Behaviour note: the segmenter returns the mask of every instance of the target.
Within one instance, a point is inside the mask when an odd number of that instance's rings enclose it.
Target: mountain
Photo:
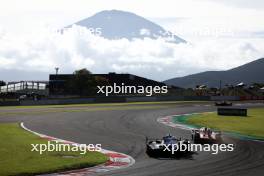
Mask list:
[[[254,82],[260,83],[264,83],[264,58],[262,58],[246,64],[226,71],[209,71],[191,75],[177,78],[175,78],[164,81],[166,84],[173,85],[186,88],[193,88],[197,85],[205,85],[209,87],[219,87],[220,81],[221,79],[222,85],[230,84],[235,85],[241,82],[244,82],[245,84],[256,83]]]
[[[101,28],[101,36],[108,39],[116,39],[125,38],[129,40],[136,38],[142,39],[148,37],[153,39],[162,38],[169,42],[176,43],[187,42],[169,31],[166,30],[160,26],[148,20],[133,13],[123,11],[115,10],[106,10],[98,13],[88,18],[82,20],[73,24],[81,26],[92,29]],[[67,27],[71,27],[71,25]]]

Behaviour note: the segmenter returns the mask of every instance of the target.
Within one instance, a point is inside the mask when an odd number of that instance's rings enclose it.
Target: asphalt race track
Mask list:
[[[226,142],[235,143],[235,152],[223,152],[216,155],[205,152],[200,152],[187,157],[175,159],[160,159],[150,158],[145,152],[145,137],[159,138],[168,133],[170,133],[178,137],[191,138],[191,132],[185,130],[172,128],[157,122],[157,118],[168,115],[197,112],[213,111],[217,109],[213,106],[184,105],[175,104],[159,105],[129,105],[116,107],[116,106],[105,108],[101,106],[54,108],[20,108],[16,109],[0,108],[0,122],[24,122],[26,127],[38,132],[48,135],[80,143],[93,144],[100,143],[103,148],[127,154],[131,156],[135,159],[136,163],[132,166],[128,168],[104,173],[101,175],[134,176],[153,176],[157,175],[161,176],[196,175],[196,176],[207,175],[211,176],[218,175],[237,175],[242,176],[255,175],[263,175],[264,171],[264,143],[262,142],[239,140],[225,137]]]

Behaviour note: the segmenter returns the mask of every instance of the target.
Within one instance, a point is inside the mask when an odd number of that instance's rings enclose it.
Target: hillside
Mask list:
[[[226,71],[209,71],[191,75],[186,76],[177,78],[175,78],[164,81],[166,84],[173,85],[185,88],[192,88],[196,86],[197,85],[205,85],[209,87],[219,87],[220,81],[221,80],[222,81],[222,85],[229,84],[235,85],[241,82],[243,82],[246,84],[255,83],[253,82],[263,83],[264,81],[264,58],[262,58],[246,64]]]

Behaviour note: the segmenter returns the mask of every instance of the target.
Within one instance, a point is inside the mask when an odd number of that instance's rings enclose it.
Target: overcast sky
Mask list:
[[[81,19],[86,18],[100,11],[105,10],[115,9],[133,12],[141,16],[162,21],[172,29],[175,28],[175,18],[188,19],[187,21],[181,20],[181,27],[188,25],[198,28],[206,27],[217,28],[223,27],[234,30],[245,31],[255,31],[264,30],[264,20],[262,20],[264,16],[264,1],[260,0],[178,0],[157,0],[153,1],[147,0],[83,0],[22,0],[10,0],[6,1],[2,0],[0,8],[0,24],[9,29],[19,27],[19,28],[38,27],[45,25],[49,25],[59,27],[69,24]]]
[[[96,38],[95,41],[102,42],[102,44],[108,43],[106,53],[100,53],[100,48],[90,48],[91,41],[87,39],[78,39],[67,36],[53,40],[44,35],[32,36],[32,33],[46,27],[59,28],[88,17],[100,11],[114,9],[128,11],[132,12],[151,20],[175,33],[192,44],[187,46],[172,46],[162,42],[157,43],[155,46],[160,53],[156,53],[156,56],[166,58],[162,61],[154,57],[149,49],[153,42],[145,41],[137,41],[137,43],[122,40],[117,42],[122,45],[119,55],[115,55],[116,60],[113,58],[109,60],[109,67],[106,68],[105,72],[112,71],[123,72],[127,71],[158,80],[162,80],[206,70],[219,70],[228,69],[253,60],[263,56],[264,16],[264,1],[260,0],[163,0],[44,0],[1,0],[0,13],[0,69],[5,70],[17,69],[18,70],[33,70],[48,73],[53,71],[56,65],[64,68],[63,72],[70,72],[82,66],[86,66],[94,72],[104,72],[97,66],[101,64],[98,59],[103,59],[111,56],[113,50],[117,50],[115,43]],[[90,55],[79,50],[73,51],[76,47],[73,43],[66,46],[58,46],[62,41],[73,42],[77,45],[81,42],[86,42],[88,49],[94,49]],[[134,57],[130,50],[126,47],[135,47],[136,43],[145,46],[145,50],[141,48],[140,53]],[[43,57],[50,57],[45,63]],[[146,55],[146,60],[138,59]],[[130,62],[124,61],[126,57],[130,59]],[[154,69],[158,74],[152,74]],[[120,52],[125,50],[128,54]],[[1,75],[0,79],[6,79]]]

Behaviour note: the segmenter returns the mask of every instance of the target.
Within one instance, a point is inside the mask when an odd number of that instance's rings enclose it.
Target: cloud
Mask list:
[[[215,2],[227,4],[225,5],[231,5],[235,7],[249,8],[256,9],[262,9],[264,8],[264,4],[263,0],[250,0],[252,1],[244,0],[215,0]]]
[[[140,31],[140,35],[145,35],[149,36],[150,35],[150,31],[148,29],[142,28]]]
[[[19,36],[6,32],[0,34],[0,70],[9,70],[9,76],[18,80],[37,79],[43,79],[43,73],[54,73],[54,67],[60,67],[60,73],[72,73],[74,70],[86,67],[94,73],[105,73],[109,72],[130,73],[158,80],[163,80],[207,70],[225,70],[248,62],[263,57],[264,51],[264,41],[255,39],[255,40],[222,39],[216,40],[202,41],[194,45],[189,43],[179,44],[168,43],[162,39],[153,40],[149,38],[129,40],[125,39],[115,40],[109,40],[99,36],[92,35],[90,31],[78,26],[74,26],[73,28],[63,33],[53,33],[45,31],[33,32],[35,33]],[[32,77],[23,77],[19,75],[11,75],[19,72],[16,71],[21,71],[33,73]],[[0,79],[8,80],[8,75],[1,74]],[[11,70],[17,70],[12,73]]]

